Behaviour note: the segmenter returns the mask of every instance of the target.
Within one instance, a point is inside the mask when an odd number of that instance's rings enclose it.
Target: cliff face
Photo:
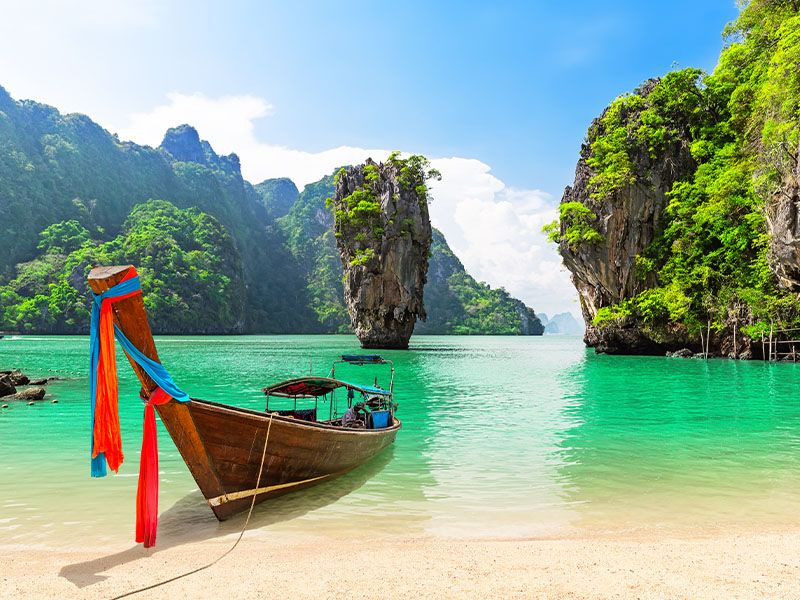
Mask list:
[[[778,280],[779,285],[784,289],[794,292],[800,291],[800,162],[793,169],[787,170],[780,187],[767,207],[767,223],[770,236],[769,265]],[[800,148],[795,155],[800,157]]]
[[[604,132],[603,114],[591,124],[588,142],[582,145],[573,185],[566,188],[561,203],[578,202],[591,211],[593,226],[601,237],[594,243],[571,243],[566,234],[571,222],[562,218],[559,251],[577,289],[584,318],[588,325],[585,332],[585,343],[601,352],[648,353],[660,352],[663,346],[686,345],[686,340],[680,338],[655,340],[635,321],[629,320],[601,327],[591,325],[600,308],[615,305],[657,284],[653,273],[643,277],[636,271],[636,257],[644,251],[663,230],[663,215],[667,202],[667,195],[675,182],[689,176],[696,168],[689,149],[690,139],[678,136],[655,159],[644,149],[631,154],[633,181],[597,199],[593,182],[597,172],[589,164],[592,157],[592,141]],[[651,79],[635,92],[645,99],[659,82]],[[633,121],[637,114],[625,114],[623,119]]]
[[[426,282],[432,233],[428,211],[425,165],[418,169],[403,160],[390,157],[386,163],[378,164],[369,159],[362,165],[341,170],[336,180],[334,206],[336,240],[344,271],[344,296],[353,327],[364,348],[407,348],[417,318],[424,320],[426,316],[423,300],[423,289]]]

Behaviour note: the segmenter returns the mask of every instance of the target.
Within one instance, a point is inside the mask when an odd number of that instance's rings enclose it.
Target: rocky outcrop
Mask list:
[[[15,394],[17,392],[16,388],[11,379],[9,375],[5,374],[0,374],[0,397],[3,397]]]
[[[45,389],[40,387],[31,387],[22,391],[4,398],[4,400],[13,400],[36,401],[44,399],[45,393]]]
[[[225,156],[217,155],[209,143],[205,140],[201,140],[195,127],[186,124],[168,129],[159,148],[170,156],[175,161],[196,163],[208,167],[240,175],[240,161],[236,153]]]
[[[32,380],[28,383],[33,386],[37,386],[46,385],[51,382],[61,380],[64,378],[56,377],[48,377],[46,378],[41,378]]]
[[[668,349],[677,349],[686,345],[679,335],[673,340],[668,332],[656,337],[633,321],[599,328],[591,324],[600,308],[617,304],[656,284],[653,274],[643,279],[635,272],[635,258],[663,231],[662,216],[667,203],[667,194],[675,182],[690,175],[696,167],[690,153],[688,137],[673,139],[655,160],[645,148],[630,157],[636,177],[634,182],[623,186],[600,199],[592,198],[595,171],[588,165],[592,152],[591,145],[596,136],[603,133],[602,116],[593,122],[589,130],[589,139],[582,146],[573,184],[565,189],[561,203],[578,202],[588,207],[596,218],[593,222],[603,239],[595,243],[570,244],[564,235],[568,224],[562,219],[559,251],[577,289],[584,318],[587,324],[584,342],[602,352],[642,354],[662,353]],[[645,98],[659,81],[650,80],[636,91]]]
[[[527,306],[521,301],[517,300],[515,303],[520,322],[520,335],[527,335],[540,336],[544,334],[544,327],[533,309]]]
[[[779,286],[785,289],[796,292],[800,291],[800,163],[797,163],[794,169],[784,174],[782,185],[767,206],[767,224],[770,237],[770,248],[768,256],[769,264],[778,281]],[[796,156],[800,156],[800,148],[798,148]]]
[[[674,351],[668,352],[666,354],[667,357],[674,358],[691,358],[695,355],[690,349],[686,348],[682,348],[682,349]]]
[[[427,203],[426,172],[414,168],[401,159],[391,158],[385,163],[377,164],[369,158],[364,165],[342,169],[337,177],[333,202],[336,240],[344,271],[344,297],[354,330],[364,348],[407,348],[417,318],[424,320],[426,316],[423,300],[432,235]]]
[[[8,377],[9,381],[15,386],[26,385],[30,383],[30,380],[28,376],[24,374],[21,370],[16,369],[14,370],[0,371],[0,377],[4,376]]]

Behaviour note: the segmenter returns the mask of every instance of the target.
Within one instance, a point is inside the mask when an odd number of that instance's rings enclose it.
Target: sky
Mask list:
[[[238,153],[245,178],[255,183],[271,177],[289,176],[301,187],[342,165],[383,158],[392,150],[426,154],[444,176],[433,188],[432,219],[471,274],[495,287],[503,287],[541,313],[580,312],[572,285],[553,246],[541,235],[541,226],[553,220],[564,187],[572,182],[579,149],[589,123],[617,96],[670,69],[692,66],[713,70],[722,44],[721,31],[738,14],[734,0],[676,0],[666,3],[626,1],[459,1],[351,2],[91,0],[0,0],[0,83],[16,99],[34,99],[68,112],[82,112],[124,139],[157,146],[167,127],[189,122],[220,153]]]

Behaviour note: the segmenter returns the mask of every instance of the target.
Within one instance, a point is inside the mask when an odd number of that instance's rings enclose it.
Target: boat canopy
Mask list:
[[[391,391],[376,387],[354,384],[332,378],[307,376],[288,380],[263,388],[263,392],[268,396],[274,396],[294,398],[301,397],[308,398],[321,396],[342,387],[372,395],[391,396]]]
[[[380,356],[376,355],[341,355],[341,360],[348,363],[361,365],[366,364],[384,364],[388,362]]]

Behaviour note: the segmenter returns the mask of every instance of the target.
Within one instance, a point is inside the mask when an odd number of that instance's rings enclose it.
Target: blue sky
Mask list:
[[[738,13],[733,0],[650,2],[135,2],[88,0],[80,3],[51,0],[19,3],[5,9],[0,25],[0,82],[15,98],[33,98],[69,111],[83,112],[124,137],[156,145],[164,127],[190,121],[221,151],[240,153],[245,175],[252,180],[286,174],[303,183],[318,178],[338,162],[392,149],[419,152],[444,161],[446,180],[438,195],[433,218],[472,273],[494,285],[504,285],[535,308],[576,310],[571,287],[553,251],[542,242],[537,229],[550,218],[564,186],[571,182],[578,151],[588,124],[612,98],[677,65],[713,69],[722,44],[721,30]]]

